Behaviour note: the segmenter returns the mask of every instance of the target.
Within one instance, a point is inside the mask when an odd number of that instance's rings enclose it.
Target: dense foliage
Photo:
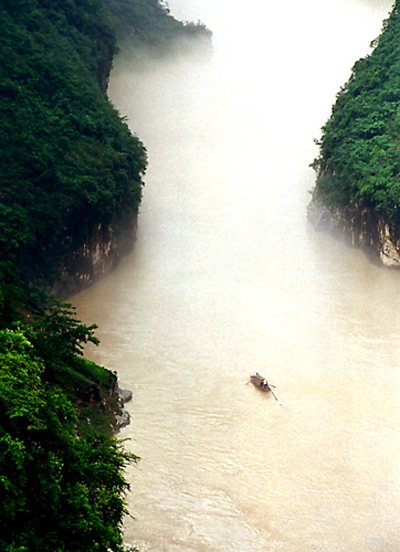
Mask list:
[[[0,547],[3,552],[61,552],[122,551],[121,522],[125,510],[124,493],[128,486],[123,476],[123,468],[130,457],[109,433],[89,425],[90,414],[85,407],[89,401],[104,409],[104,394],[108,393],[115,383],[115,375],[97,366],[93,366],[78,355],[84,341],[93,340],[93,327],[85,327],[73,318],[70,311],[61,305],[49,303],[43,312],[31,313],[30,322],[21,320],[0,331]],[[81,413],[75,406],[78,397]]]
[[[17,268],[27,277],[49,276],[59,260],[74,251],[97,225],[116,221],[137,211],[141,196],[142,178],[146,163],[145,151],[139,140],[131,135],[128,128],[108,101],[104,91],[112,57],[116,49],[116,38],[105,8],[99,0],[1,0],[0,5],[0,241],[3,270],[11,263],[13,274]]]
[[[147,159],[145,148],[137,137],[132,136],[126,124],[106,98],[106,87],[112,60],[118,49],[117,42],[133,36],[133,43],[162,48],[181,32],[189,35],[204,31],[204,26],[177,23],[157,0],[0,0],[0,531],[0,550],[6,552],[120,552],[125,549],[122,544],[122,521],[125,510],[125,492],[128,486],[124,478],[124,465],[136,457],[125,452],[114,436],[118,401],[115,395],[116,374],[84,359],[81,351],[86,342],[98,343],[94,335],[95,326],[85,326],[78,321],[69,305],[60,304],[41,290],[39,284],[47,284],[57,277],[57,268],[101,225],[112,224],[115,230],[138,211]]]
[[[314,196],[319,200],[329,206],[342,205],[350,205],[360,200],[374,210],[397,219],[400,215],[400,38],[400,0],[395,3],[391,16],[384,22],[382,34],[370,45],[374,48],[370,55],[360,60],[354,65],[350,79],[339,93],[330,118],[324,126],[320,146],[320,156],[313,164],[318,176]]]

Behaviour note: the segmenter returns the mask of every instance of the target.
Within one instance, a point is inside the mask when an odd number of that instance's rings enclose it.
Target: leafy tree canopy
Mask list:
[[[89,431],[76,408],[76,400],[81,396],[81,406],[86,393],[101,392],[101,385],[95,379],[96,372],[90,370],[76,354],[82,342],[92,338],[92,330],[72,319],[68,307],[56,304],[49,306],[40,318],[36,313],[33,323],[16,319],[12,329],[0,329],[0,549],[6,551],[53,552],[62,550],[74,552],[103,551],[122,551],[122,517],[125,512],[124,494],[128,486],[123,475],[123,468],[134,456],[127,454],[110,434],[103,431]],[[105,389],[107,393],[115,375],[97,366],[98,376],[106,382]],[[101,402],[101,397],[91,396],[91,401]]]
[[[395,218],[400,214],[400,31],[400,2],[396,1],[389,18],[384,22],[382,32],[377,40],[372,43],[373,50],[370,55],[356,62],[353,68],[351,77],[339,93],[330,118],[322,129],[322,137],[320,141],[320,156],[312,163],[317,172],[317,181],[314,196],[327,205],[348,205],[359,199],[374,209]]]
[[[108,11],[101,0],[3,0],[0,4],[0,201],[0,245],[3,271],[16,270],[28,277],[49,276],[59,260],[66,257],[79,246],[98,224],[115,223],[137,211],[141,199],[142,177],[146,167],[146,152],[140,141],[131,134],[127,126],[107,99],[105,89],[112,57],[116,50],[116,38]]]

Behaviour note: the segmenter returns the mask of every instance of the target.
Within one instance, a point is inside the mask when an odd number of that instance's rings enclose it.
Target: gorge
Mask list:
[[[7,499],[0,502],[0,549],[32,552],[122,550],[193,552],[273,551],[394,552],[400,548],[398,518],[400,500],[398,459],[400,446],[398,274],[370,264],[360,252],[312,228],[306,221],[306,210],[315,178],[308,165],[319,153],[313,142],[355,60],[366,55],[392,5],[389,1],[312,0],[268,3],[253,0],[239,10],[229,0],[172,0],[168,3],[82,0],[6,0],[2,6],[2,137],[0,345],[0,489]],[[121,40],[138,39],[137,28],[150,44],[158,34],[124,18],[134,5],[161,16],[164,24],[170,14],[183,21],[200,19],[213,29],[214,56],[166,58],[154,54],[137,64],[137,52],[116,57],[107,93],[115,107],[110,110],[104,92],[119,19]],[[133,422],[121,431],[124,449],[109,434],[113,414],[109,399],[115,390],[117,373],[122,386],[134,392],[126,407]],[[69,297],[77,311],[51,300],[31,283],[45,283],[54,262],[66,275],[60,294],[70,294],[80,280],[96,283]],[[134,253],[120,258],[113,237],[126,220],[136,241]],[[249,374],[259,371],[276,386],[279,403],[247,385]],[[136,233],[134,226],[145,166],[147,179]],[[119,260],[119,268],[98,281],[93,261],[105,273]],[[66,251],[89,258],[76,269]],[[184,25],[185,32],[209,34],[202,25]]]
[[[370,52],[369,43],[378,36],[391,2],[344,1],[272,3],[252,2],[238,12],[229,1],[173,1],[169,9],[181,19],[200,17],[213,31],[214,54],[211,61],[195,64],[191,60],[151,64],[137,71],[123,60],[117,60],[110,81],[109,95],[147,146],[149,162],[134,254],[124,259],[114,274],[72,298],[84,321],[97,320],[102,348],[87,348],[87,354],[99,363],[116,368],[123,385],[133,390],[133,401],[127,405],[133,423],[121,432],[141,461],[126,470],[133,489],[127,500],[135,518],[125,520],[125,541],[145,551],[237,551],[396,551],[399,547],[397,511],[400,505],[398,468],[399,442],[399,284],[397,272],[379,269],[358,250],[313,229],[306,221],[306,210],[316,176],[307,166],[319,153],[314,141],[355,61]],[[247,381],[257,371],[275,385],[279,401],[261,396]]]

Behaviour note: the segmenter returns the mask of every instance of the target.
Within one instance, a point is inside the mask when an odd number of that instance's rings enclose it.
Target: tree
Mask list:
[[[378,39],[372,43],[374,49],[369,56],[360,60],[354,65],[351,76],[339,93],[330,118],[322,129],[322,137],[319,142],[320,154],[313,164],[318,173],[314,197],[326,205],[350,206],[359,200],[376,212],[383,213],[396,220],[400,215],[400,110],[399,106],[400,94],[400,19],[399,15],[400,1],[397,0],[389,19],[384,22],[382,32]]]
[[[2,330],[0,335],[0,549],[6,552],[16,551],[43,552],[69,551],[74,552],[122,551],[122,518],[125,512],[124,494],[128,486],[123,474],[123,469],[127,462],[135,457],[127,453],[115,439],[104,435],[86,438],[79,435],[76,409],[61,387],[45,380],[45,363],[22,330]]]

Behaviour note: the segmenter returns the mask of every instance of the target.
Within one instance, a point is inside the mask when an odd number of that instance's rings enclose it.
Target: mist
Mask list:
[[[392,2],[330,1],[247,2],[240,11],[228,0],[170,0],[171,13],[181,20],[201,20],[214,32],[212,59],[184,56],[162,61],[153,59],[141,66],[122,58],[116,61],[109,89],[111,99],[148,148],[149,163],[135,251],[110,277],[74,298],[81,320],[97,321],[102,347],[93,353],[93,360],[117,370],[122,386],[133,390],[132,424],[122,431],[141,463],[127,470],[133,489],[127,500],[134,519],[126,519],[126,541],[146,552],[329,551],[363,552],[400,550],[398,515],[400,500],[398,461],[400,451],[399,346],[400,304],[398,275],[371,265],[362,253],[313,230],[306,223],[306,208],[315,177],[309,166],[318,151],[312,139],[317,138],[340,88],[349,77],[353,62],[370,52],[369,44],[379,33]],[[247,384],[250,373],[261,372],[274,386],[278,401]]]
[[[127,82],[131,69],[117,64],[114,74],[119,76],[112,81],[111,96],[123,114],[128,116],[133,130],[146,142],[151,157],[154,137],[150,131],[156,122],[164,127],[166,132],[173,132],[179,118],[179,127],[188,130],[181,117],[187,117],[196,127],[196,131],[204,130],[208,135],[205,141],[228,142],[231,148],[244,147],[254,152],[276,158],[277,153],[283,160],[289,153],[311,162],[316,152],[312,139],[320,137],[320,129],[329,116],[336,94],[349,77],[353,63],[370,52],[370,43],[380,32],[382,21],[389,11],[392,2],[359,2],[334,0],[278,3],[253,1],[246,4],[246,10],[239,10],[227,0],[221,0],[217,3],[207,0],[188,2],[173,0],[169,2],[172,15],[183,20],[201,20],[214,32],[212,62],[182,57],[175,61],[149,62],[144,72],[149,83],[145,91],[146,108],[142,109],[138,82]],[[232,145],[234,135],[241,144]],[[126,80],[120,85],[120,74]],[[136,92],[135,102],[129,101]],[[162,140],[156,147],[163,149]]]

